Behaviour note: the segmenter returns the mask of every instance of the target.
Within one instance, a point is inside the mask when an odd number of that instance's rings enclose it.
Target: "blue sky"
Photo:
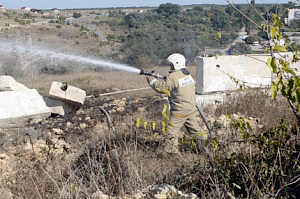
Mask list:
[[[105,1],[87,0],[32,0],[0,0],[0,4],[4,5],[5,8],[14,9],[19,9],[26,6],[26,7],[42,9],[49,9],[56,8],[60,9],[73,8],[97,8],[120,7],[134,7],[132,6],[139,7],[145,6],[156,7],[161,4],[170,3],[182,5],[202,4],[206,3],[211,4],[227,4],[225,0],[211,0],[207,1],[199,0],[173,0],[169,1],[159,0],[144,1],[138,0],[107,0]],[[267,3],[277,3],[277,0],[256,0],[256,4],[261,4],[262,2]],[[234,4],[247,3],[247,0],[229,0],[234,2]],[[279,5],[280,4],[289,2],[287,0],[278,0]]]

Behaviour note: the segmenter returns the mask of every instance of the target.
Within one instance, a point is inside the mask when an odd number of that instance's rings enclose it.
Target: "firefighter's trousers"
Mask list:
[[[171,114],[169,122],[172,125],[168,125],[167,130],[167,132],[165,136],[165,140],[164,151],[168,153],[178,153],[178,135],[182,127],[185,126],[188,132],[195,140],[195,141],[200,140],[205,140],[207,139],[207,135],[203,133],[201,133],[200,132],[200,128],[197,120],[195,112],[194,112],[190,114],[189,115]],[[200,136],[199,133],[201,134]]]

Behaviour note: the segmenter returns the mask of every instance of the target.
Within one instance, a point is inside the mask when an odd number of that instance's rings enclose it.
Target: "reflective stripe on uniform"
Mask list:
[[[153,79],[150,83],[150,85],[151,87],[154,83],[155,81],[156,83],[157,79]]]
[[[187,86],[193,83],[194,83],[194,79],[189,75],[189,76],[179,79],[178,78],[179,87],[182,87]]]
[[[195,111],[187,115],[176,114],[174,113],[171,115],[175,117],[180,117],[181,118],[190,116],[194,114],[195,114],[196,111]]]

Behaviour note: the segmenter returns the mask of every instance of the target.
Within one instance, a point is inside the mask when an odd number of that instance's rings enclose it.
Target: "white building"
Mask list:
[[[56,8],[53,8],[52,10],[55,15],[60,14],[60,10]]]
[[[289,26],[290,26],[292,20],[296,19],[300,19],[300,9],[290,9],[289,13],[288,14],[288,18],[285,18],[285,24]]]
[[[0,5],[0,9],[5,9],[3,5]]]
[[[30,8],[28,7],[22,7],[21,10],[28,11],[30,11]]]

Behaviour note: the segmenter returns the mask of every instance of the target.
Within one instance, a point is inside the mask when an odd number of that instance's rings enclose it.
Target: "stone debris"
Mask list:
[[[173,186],[166,184],[160,184],[158,185],[151,185],[142,190],[137,191],[133,196],[125,196],[124,199],[145,199],[149,198],[158,199],[171,199],[175,198],[180,199],[198,199],[198,198],[195,194],[191,193],[185,194],[181,192],[183,191],[178,190]],[[113,199],[117,199],[116,197],[112,197],[105,194],[101,191],[97,191],[92,195],[92,199],[106,199],[108,198]]]
[[[145,112],[145,108],[143,107],[139,107],[138,110],[138,112]]]
[[[50,130],[57,135],[61,135],[65,133],[64,132],[62,129],[54,128]]]
[[[66,114],[70,114],[76,112],[84,103],[86,95],[86,92],[80,89],[73,86],[71,86],[66,83],[62,83],[54,81],[51,86],[49,93],[49,96],[44,96],[44,99],[47,105],[51,108],[51,113],[63,116]]]
[[[26,89],[28,90],[12,91],[8,91],[0,92],[0,126],[14,126],[23,124],[29,120],[44,119],[51,115],[51,111],[49,107],[47,107],[45,102],[40,94],[34,89]]]
[[[67,83],[53,82],[51,88],[49,92],[49,96],[42,96],[34,89],[29,89],[25,86],[15,81],[13,77],[7,76],[0,76],[0,98],[0,126],[18,126],[23,125],[30,120],[37,120],[44,119],[54,114],[64,116],[64,115],[76,112],[83,104],[86,96],[86,92],[82,90],[72,86],[67,85]],[[125,102],[121,100],[122,104],[119,107],[125,106]]]
[[[3,91],[15,91],[26,90],[30,89],[28,88],[22,84],[21,84],[17,82],[16,82],[14,78],[10,76],[0,76],[0,92]]]
[[[68,85],[66,84],[68,83],[62,83],[54,81],[53,80],[49,93],[49,97],[51,98],[58,99],[62,101],[64,101],[79,107],[83,105],[85,100],[86,94],[86,92],[85,91],[75,87]]]

